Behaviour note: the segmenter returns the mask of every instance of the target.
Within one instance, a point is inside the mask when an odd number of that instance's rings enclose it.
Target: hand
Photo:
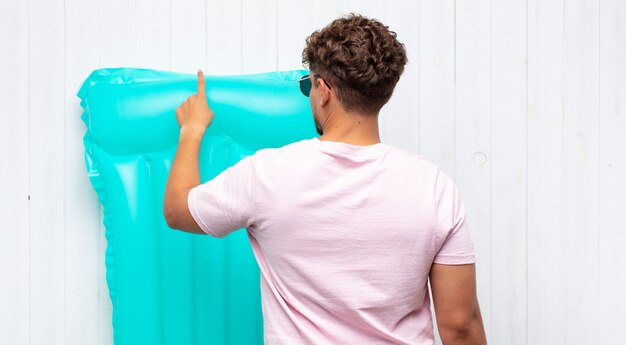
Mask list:
[[[207,103],[205,85],[204,73],[200,70],[198,72],[198,82],[197,93],[187,98],[176,110],[176,117],[181,130],[185,129],[204,132],[211,123],[214,117],[214,113]]]

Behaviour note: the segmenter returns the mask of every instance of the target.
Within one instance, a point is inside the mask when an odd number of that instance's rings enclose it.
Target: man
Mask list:
[[[379,141],[378,112],[389,99],[407,61],[405,50],[392,31],[378,21],[353,14],[338,19],[308,37],[302,56],[304,65],[309,67],[310,75],[299,81],[302,92],[309,97],[316,128],[321,137],[296,142],[277,149],[262,149],[200,186],[198,166],[199,143],[214,115],[206,100],[203,73],[198,73],[198,94],[191,97],[176,110],[181,130],[179,145],[167,184],[164,211],[169,227],[220,237],[245,227],[261,271],[261,288],[266,344],[434,344],[434,338],[427,281],[430,277],[438,328],[444,344],[486,344],[485,336],[476,291],[473,245],[465,218],[464,204],[453,181],[434,164],[417,155]]]

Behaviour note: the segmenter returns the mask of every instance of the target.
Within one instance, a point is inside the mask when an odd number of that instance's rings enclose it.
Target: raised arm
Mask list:
[[[214,113],[207,103],[204,73],[198,70],[198,84],[197,93],[190,96],[176,109],[176,117],[180,127],[180,135],[177,150],[167,179],[164,197],[163,208],[164,216],[169,227],[193,233],[204,234],[204,232],[192,217],[188,207],[188,196],[191,189],[200,185],[199,156],[201,142],[207,128],[211,123],[214,117]]]

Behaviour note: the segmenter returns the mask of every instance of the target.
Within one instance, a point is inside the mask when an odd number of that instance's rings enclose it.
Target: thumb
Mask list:
[[[206,97],[205,80],[202,70],[198,70],[198,82],[197,93],[203,97]]]

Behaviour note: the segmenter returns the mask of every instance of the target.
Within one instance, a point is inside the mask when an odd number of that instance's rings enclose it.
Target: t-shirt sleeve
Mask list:
[[[253,222],[253,214],[255,210],[255,175],[252,155],[244,158],[234,165],[226,169],[212,179],[191,189],[188,196],[188,205],[190,212],[202,230],[213,237],[223,237],[236,230],[250,226]]]
[[[435,256],[433,262],[440,264],[466,264],[475,263],[474,246],[471,237],[468,224],[466,221],[464,203],[460,195],[457,187],[451,178],[441,171],[439,171],[435,189],[436,210],[437,238],[438,251]]]

